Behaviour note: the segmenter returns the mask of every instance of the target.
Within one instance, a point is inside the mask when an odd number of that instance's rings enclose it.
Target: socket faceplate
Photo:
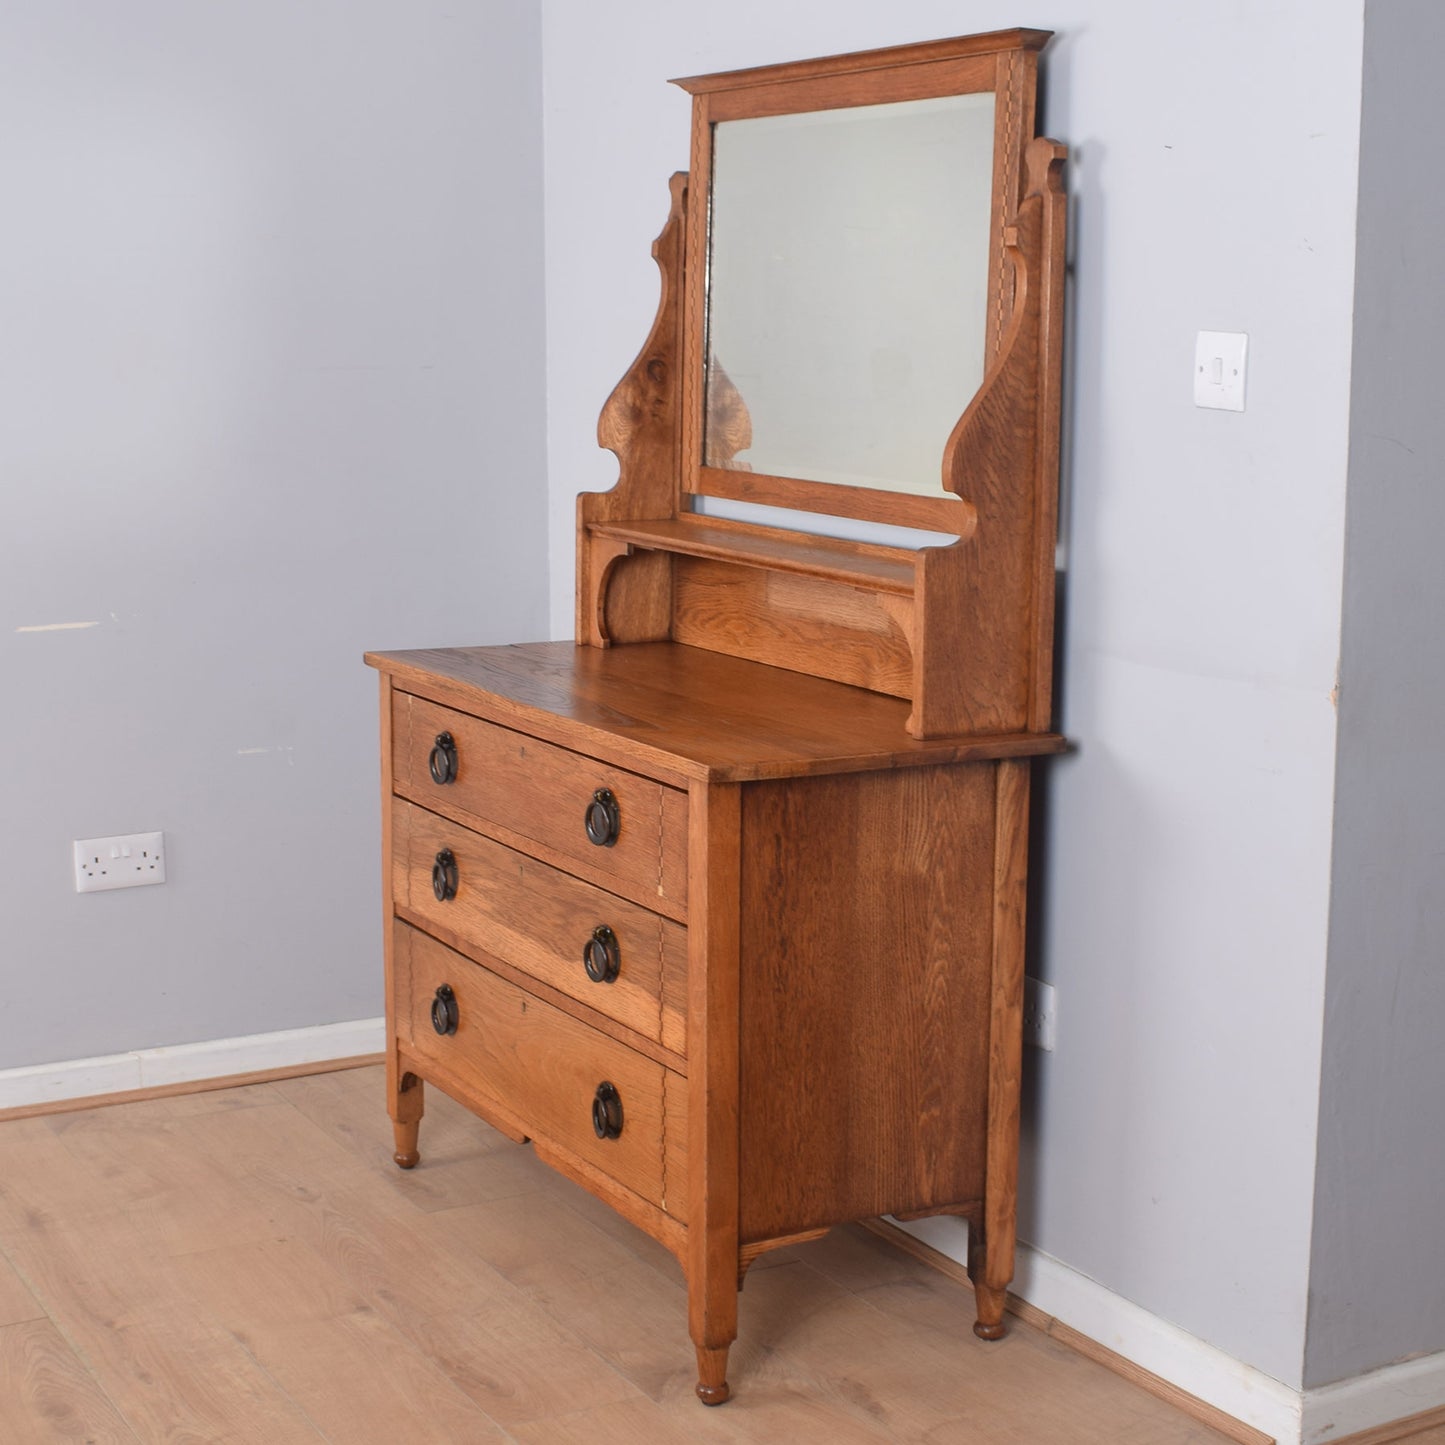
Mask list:
[[[1053,1051],[1056,1033],[1055,990],[1052,986],[1031,977],[1026,977],[1023,1016],[1023,1039],[1026,1044],[1030,1044],[1044,1051]]]
[[[73,848],[76,892],[93,892],[163,883],[165,879],[164,836],[161,831],[74,841]]]

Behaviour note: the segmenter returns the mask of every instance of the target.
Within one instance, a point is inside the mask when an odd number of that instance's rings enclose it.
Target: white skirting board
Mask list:
[[[1361,1431],[1445,1405],[1445,1353],[1433,1354],[1327,1386],[1300,1392],[1141,1308],[1051,1256],[1020,1243],[1013,1294],[1135,1364],[1274,1439],[1281,1445],[1326,1445]],[[957,1218],[937,1217],[898,1226],[960,1263],[966,1263],[966,1227]]]
[[[119,1054],[36,1065],[0,1071],[0,1110],[38,1105],[325,1062],[380,1052],[384,1049],[384,1019],[371,1019],[131,1051]]]

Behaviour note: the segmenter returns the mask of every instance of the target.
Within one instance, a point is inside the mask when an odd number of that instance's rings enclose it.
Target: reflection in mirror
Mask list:
[[[703,465],[942,497],[941,459],[949,434],[983,379],[992,195],[994,95],[987,93],[721,122],[714,127]]]

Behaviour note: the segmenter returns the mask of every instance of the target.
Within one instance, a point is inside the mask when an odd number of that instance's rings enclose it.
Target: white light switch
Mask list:
[[[1194,391],[1195,404],[1200,407],[1238,411],[1244,411],[1247,335],[1243,333],[1225,333],[1200,331],[1197,335],[1195,360]]]

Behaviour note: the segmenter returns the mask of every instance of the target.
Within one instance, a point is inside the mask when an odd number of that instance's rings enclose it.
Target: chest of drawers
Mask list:
[[[686,1273],[701,1398],[723,1400],[741,1278],[759,1253],[870,1215],[952,1212],[968,1216],[981,1334],[998,1334],[1012,1256],[1029,754],[1058,750],[1049,734],[919,742],[905,736],[905,701],[665,641],[606,651],[566,643],[369,655],[381,675],[388,943],[388,1086],[398,1165],[416,1165],[425,1084],[437,1086],[596,1194],[675,1253]]]

